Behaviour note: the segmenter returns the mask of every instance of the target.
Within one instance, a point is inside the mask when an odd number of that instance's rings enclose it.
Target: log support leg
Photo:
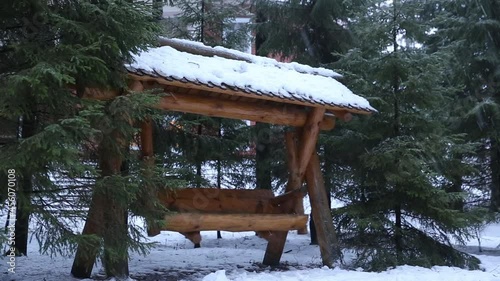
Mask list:
[[[145,178],[151,177],[151,171],[154,167],[155,163],[155,160],[153,152],[153,128],[151,120],[146,120],[141,123],[141,131],[140,135],[141,141],[141,154],[142,162],[144,166],[145,170]],[[152,210],[154,210],[154,203],[156,195],[154,186],[144,185],[140,194],[140,201],[147,213],[152,213]],[[147,233],[149,237],[155,236],[160,234],[160,226],[154,221],[156,220],[150,218],[150,214],[146,214],[146,219]],[[157,218],[161,220],[161,217]]]
[[[194,244],[194,248],[199,248],[201,247],[201,243],[200,245],[202,239],[199,231],[194,231],[196,232],[179,232],[183,235],[188,239]]]
[[[295,190],[300,188],[305,175],[306,170],[312,154],[315,150],[320,128],[320,124],[323,119],[325,113],[325,109],[315,108],[308,114],[306,122],[301,132],[300,141],[300,147],[297,151],[296,155],[292,155],[290,159],[297,159],[290,161],[289,166],[294,170],[289,170],[291,181],[287,187],[290,190]],[[263,264],[268,265],[278,265],[283,252],[284,246],[288,232],[278,232],[274,237],[270,238],[267,246]]]
[[[289,173],[288,181],[286,188],[286,192],[290,192],[297,188],[300,188],[302,185],[302,179],[300,178],[299,163],[298,155],[297,148],[298,150],[297,139],[298,135],[296,131],[290,131],[285,134],[285,139],[287,154],[287,165]],[[294,213],[299,214],[304,214],[303,197],[296,199],[294,209]],[[297,230],[297,233],[303,235],[308,233],[307,227]]]
[[[306,178],[310,202],[312,210],[312,214],[317,235],[317,239],[320,249],[323,264],[329,267],[333,266],[334,262],[340,258],[340,247],[338,243],[331,213],[330,205],[329,205],[323,177],[321,171],[319,156],[314,152],[306,172]]]
[[[152,177],[152,171],[155,165],[154,151],[153,146],[153,121],[149,118],[141,122],[140,138],[141,158],[144,169],[144,176],[146,179]],[[148,237],[159,235],[161,227],[158,222],[163,217],[159,216],[155,221],[154,217],[155,199],[157,196],[155,187],[147,184],[145,184],[142,189],[139,195],[139,201],[145,211],[145,218]],[[139,81],[133,81],[129,86],[132,91],[140,92],[144,90],[144,85]]]
[[[288,231],[273,231],[267,233],[265,239],[268,240],[268,244],[266,250],[263,262],[264,265],[275,266],[279,265],[280,260],[283,253],[284,248]]]

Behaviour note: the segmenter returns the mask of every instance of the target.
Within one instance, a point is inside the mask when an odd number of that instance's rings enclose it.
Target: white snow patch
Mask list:
[[[483,270],[470,271],[458,268],[442,267],[425,268],[410,266],[402,266],[378,273],[355,270],[329,269],[321,266],[319,246],[309,245],[309,235],[298,235],[293,231],[288,235],[281,262],[288,264],[289,271],[272,271],[268,268],[257,267],[254,263],[261,263],[268,242],[255,236],[255,232],[222,232],[223,239],[217,239],[214,231],[202,232],[202,248],[194,249],[192,243],[176,232],[164,232],[146,241],[157,243],[147,256],[131,254],[129,264],[132,277],[141,280],[141,276],[152,274],[169,274],[173,276],[179,272],[190,273],[188,277],[180,275],[177,279],[211,281],[245,281],[249,280],[262,281],[286,280],[321,281],[327,280],[344,281],[361,281],[365,280],[382,281],[500,281],[500,250],[495,242],[500,240],[500,224],[489,224],[482,232],[483,240],[489,238],[491,248],[484,247],[485,251],[474,255],[480,259]],[[20,280],[27,281],[78,281],[70,275],[73,258],[56,256],[52,258],[41,254],[34,238],[29,245],[27,257],[17,257],[15,274],[8,274],[7,257],[0,257],[0,281]],[[102,281],[103,271],[101,263],[94,267],[93,275]],[[344,258],[347,263],[353,258],[353,253],[345,250]],[[0,210],[0,225],[5,223],[6,213]],[[470,250],[476,247],[477,241],[473,240],[468,243]],[[140,225],[140,220],[133,220],[132,223]],[[90,281],[94,279],[84,279]]]
[[[479,271],[468,271],[457,268],[445,267],[440,267],[426,268],[410,266],[400,266],[396,268],[379,273],[371,272],[361,272],[338,269],[319,268],[306,270],[294,270],[282,272],[266,272],[262,273],[248,272],[230,274],[226,275],[224,271],[219,271],[211,274],[219,279],[208,279],[205,281],[303,281],[311,280],[318,281],[359,281],[363,280],[378,281],[440,281],[444,280],[449,281],[496,281],[500,280],[500,275]]]
[[[325,77],[340,78],[342,77],[342,75],[332,70],[319,67],[313,67],[306,65],[300,64],[295,62],[289,63],[278,62],[278,61],[272,58],[258,56],[236,50],[227,48],[221,46],[211,47],[199,42],[189,41],[191,40],[172,38],[174,39],[168,39],[184,45],[189,46],[193,46],[199,49],[215,50],[222,53],[233,55],[240,58],[245,60],[256,64],[273,66],[282,69],[294,70],[300,72],[309,74],[325,76]]]
[[[211,273],[203,278],[202,281],[229,281],[229,280],[226,275],[226,271],[224,270],[220,270],[213,273]]]

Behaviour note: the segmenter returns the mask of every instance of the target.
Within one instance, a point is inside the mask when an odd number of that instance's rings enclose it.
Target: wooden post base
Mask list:
[[[337,240],[330,207],[328,201],[326,190],[324,185],[324,181],[321,170],[319,157],[315,151],[311,157],[306,173],[306,178],[313,218],[316,231],[317,239],[320,249],[323,264],[329,267],[333,267],[334,262],[339,259],[341,254],[340,250],[340,246]]]
[[[266,236],[266,240],[268,240],[268,243],[263,261],[263,265],[275,266],[279,265],[280,261],[284,248],[288,231],[275,231],[273,232],[269,232]]]

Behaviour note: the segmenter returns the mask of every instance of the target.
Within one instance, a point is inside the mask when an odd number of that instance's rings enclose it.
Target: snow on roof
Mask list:
[[[168,81],[176,80],[188,83],[201,84],[211,88],[216,87],[224,89],[232,88],[254,97],[263,96],[274,99],[279,98],[282,102],[303,103],[313,106],[321,106],[331,109],[342,109],[366,112],[376,112],[366,99],[354,94],[345,86],[333,78],[340,75],[330,70],[322,68],[314,68],[296,63],[282,63],[270,58],[259,57],[220,47],[212,49],[235,56],[239,59],[231,59],[214,56],[204,56],[180,51],[168,46],[153,48],[134,56],[134,62],[125,66],[131,74],[150,76],[154,78],[162,78]],[[192,47],[201,48],[211,48],[199,43],[176,39],[177,43],[188,44]]]
[[[211,47],[204,44],[200,42],[196,42],[183,39],[179,39],[175,38],[171,39],[165,38],[161,38],[161,40],[173,42],[180,45],[201,50],[210,51],[215,51],[219,53],[225,55],[238,60],[244,60],[248,62],[257,64],[273,66],[282,69],[294,70],[301,73],[311,74],[324,76],[326,77],[341,78],[342,75],[332,70],[320,67],[316,68],[306,65],[300,64],[295,62],[287,63],[283,63],[271,58],[259,56],[254,55],[243,52],[236,50],[227,48],[220,46]]]

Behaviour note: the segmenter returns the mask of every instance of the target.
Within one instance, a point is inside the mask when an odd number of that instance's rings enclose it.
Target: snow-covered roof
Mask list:
[[[335,79],[341,76],[332,70],[321,68],[316,68],[296,63],[282,63],[270,58],[256,56],[221,47],[209,47],[197,42],[176,39],[172,41],[185,47],[176,49],[169,46],[153,48],[134,56],[135,61],[125,66],[131,75],[142,76],[141,80],[150,80],[161,81],[168,85],[171,81],[205,87],[210,91],[210,89],[217,89],[224,93],[233,94],[259,99],[317,107],[324,107],[329,110],[344,110],[357,113],[367,113],[376,112],[366,99],[354,94],[345,86]],[[210,51],[219,56],[211,56],[203,55],[206,51]],[[184,51],[195,48],[196,52],[191,53]]]

